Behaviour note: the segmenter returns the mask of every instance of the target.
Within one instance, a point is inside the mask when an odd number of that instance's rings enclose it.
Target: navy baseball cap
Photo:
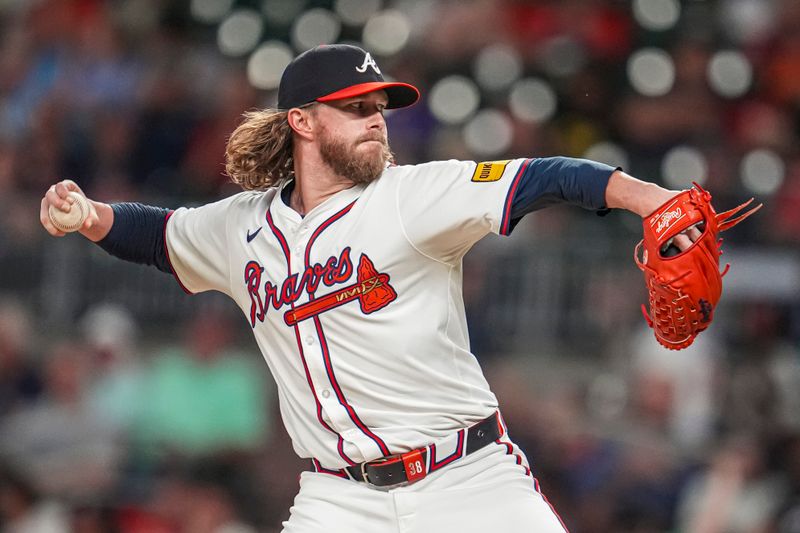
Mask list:
[[[278,90],[278,109],[286,110],[316,101],[324,102],[357,96],[379,90],[386,91],[388,98],[387,109],[406,107],[416,102],[419,97],[419,90],[411,84],[385,81],[378,66],[370,54],[357,46],[339,44],[318,46],[299,55],[284,70]]]

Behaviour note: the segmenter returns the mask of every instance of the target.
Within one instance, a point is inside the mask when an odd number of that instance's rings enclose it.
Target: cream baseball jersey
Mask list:
[[[470,350],[462,294],[462,256],[488,232],[509,233],[511,201],[516,186],[530,159],[481,163],[454,161],[388,167],[376,181],[341,191],[302,217],[283,202],[280,189],[242,193],[200,208],[176,210],[166,223],[166,242],[171,265],[181,285],[189,292],[219,290],[234,299],[245,315],[278,386],[281,414],[296,452],[328,468],[339,468],[424,446],[492,415],[498,404]]]

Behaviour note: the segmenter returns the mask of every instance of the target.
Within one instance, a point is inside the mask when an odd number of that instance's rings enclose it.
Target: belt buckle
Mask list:
[[[362,462],[359,467],[364,482],[370,486],[378,490],[387,490],[407,485],[409,481],[401,481],[384,485],[378,485],[372,482],[369,478],[367,471],[367,466],[379,466],[384,463],[400,461],[402,457],[401,455],[392,455],[370,461]]]
[[[370,481],[367,472],[367,466],[377,466],[381,464],[391,462],[399,459],[400,456],[396,455],[388,456],[369,461],[362,462],[359,466],[364,482],[375,488],[382,489],[391,488],[404,482],[395,483],[397,484],[381,485],[377,485]]]
[[[369,463],[365,461],[360,464],[360,471],[364,482],[372,486],[375,486],[370,481],[367,474],[366,469]]]

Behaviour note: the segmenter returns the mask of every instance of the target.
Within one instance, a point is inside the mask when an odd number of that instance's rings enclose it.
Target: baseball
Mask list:
[[[63,232],[73,232],[79,229],[89,214],[89,206],[88,202],[84,196],[74,191],[70,191],[67,196],[74,200],[69,211],[65,212],[52,205],[49,206],[48,213],[50,222],[59,230]]]

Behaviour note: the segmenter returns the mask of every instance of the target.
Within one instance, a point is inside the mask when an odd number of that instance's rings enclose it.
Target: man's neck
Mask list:
[[[295,178],[294,187],[289,198],[289,206],[303,216],[328,199],[339,192],[355,186],[353,182],[334,173],[329,166],[321,162],[316,162],[312,164],[308,161],[299,161],[295,160]]]

